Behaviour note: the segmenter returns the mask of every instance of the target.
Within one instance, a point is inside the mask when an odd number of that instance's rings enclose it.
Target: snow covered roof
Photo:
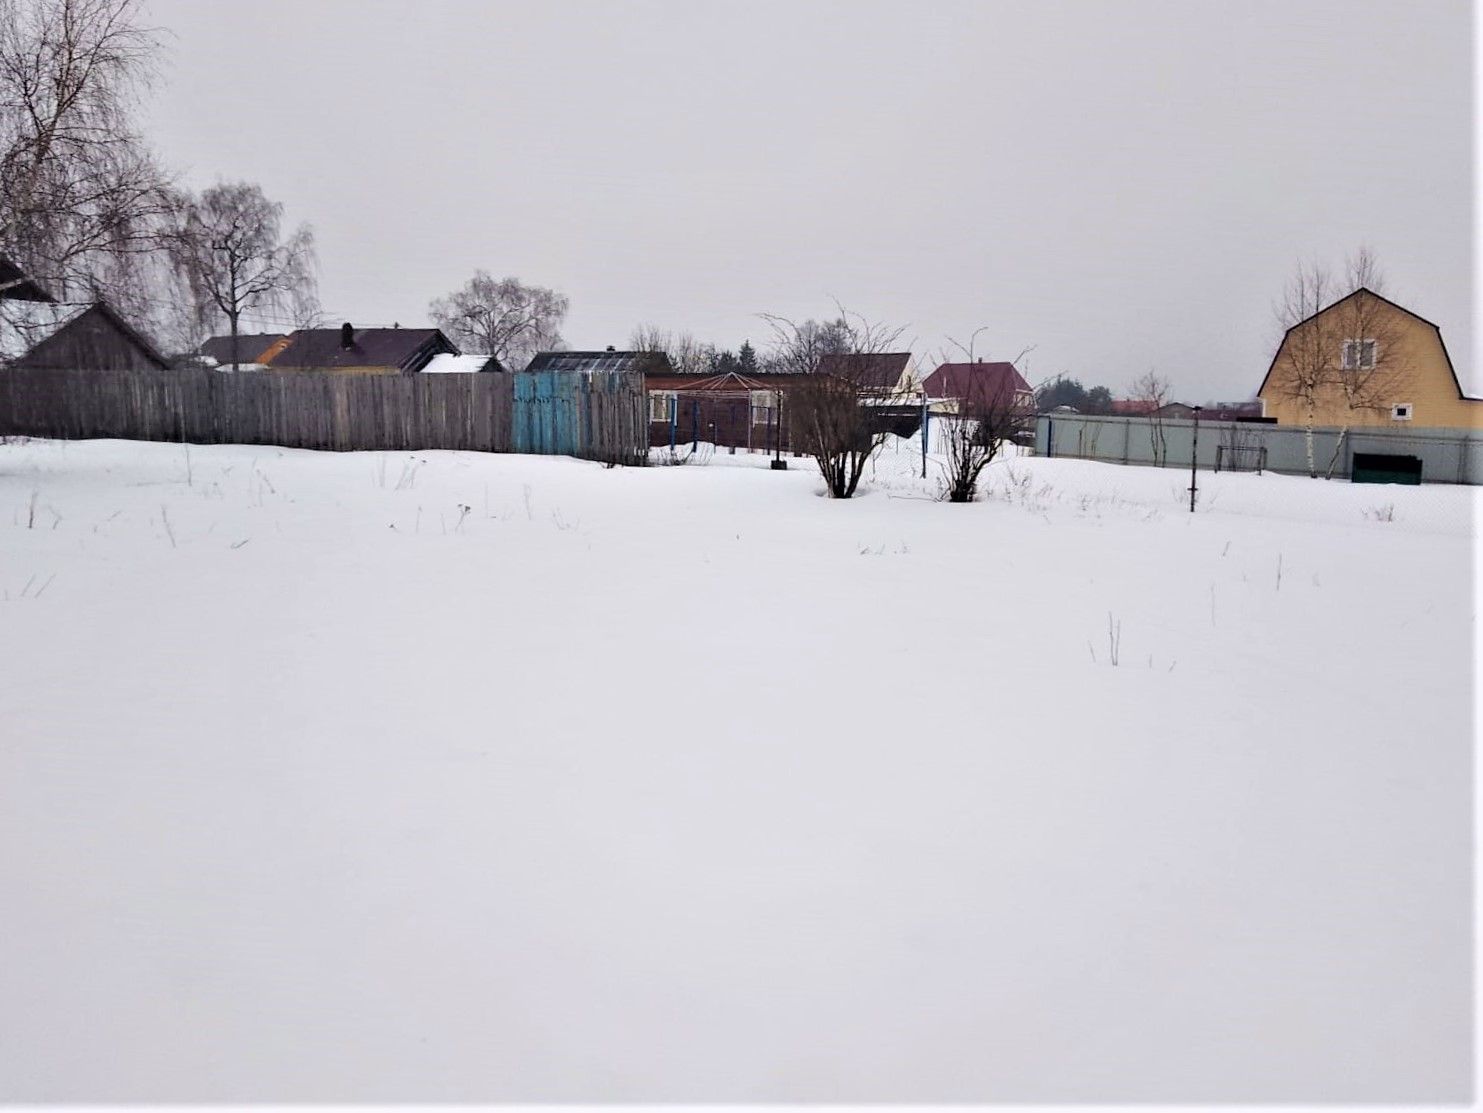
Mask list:
[[[503,370],[496,356],[484,354],[464,354],[440,353],[432,358],[420,373],[474,373]]]

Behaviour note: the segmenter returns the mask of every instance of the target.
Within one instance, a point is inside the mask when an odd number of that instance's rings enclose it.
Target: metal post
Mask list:
[[[1194,421],[1192,443],[1190,501],[1190,512],[1195,513],[1197,485],[1197,455],[1200,406],[1192,407]]]
[[[776,405],[773,412],[775,456],[771,464],[771,470],[787,470],[788,464],[781,456],[782,417],[783,395],[779,389],[776,393]]]
[[[922,391],[921,414],[922,476],[924,480],[927,476],[928,430],[929,413],[927,395],[924,387]]]

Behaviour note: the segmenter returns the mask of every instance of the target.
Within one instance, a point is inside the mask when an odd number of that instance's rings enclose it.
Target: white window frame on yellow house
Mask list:
[[[1342,355],[1342,369],[1348,371],[1369,371],[1375,369],[1378,353],[1378,343],[1372,338],[1344,340]],[[1367,364],[1364,359],[1365,345],[1368,345],[1369,359]],[[1357,349],[1359,355],[1355,355]]]
[[[1397,421],[1412,421],[1414,418],[1414,404],[1407,402],[1400,402],[1393,404],[1391,414],[1392,420]]]

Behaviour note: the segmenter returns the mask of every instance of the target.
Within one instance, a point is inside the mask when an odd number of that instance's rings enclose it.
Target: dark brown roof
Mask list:
[[[286,338],[286,334],[252,334],[238,336],[238,359],[240,363],[260,363],[265,352],[274,344]],[[212,337],[198,347],[198,355],[215,360],[218,365],[229,366],[232,362],[232,338],[228,335]]]
[[[373,328],[354,330],[349,348],[342,346],[342,328],[296,330],[282,350],[265,358],[266,365],[276,369],[328,370],[344,367],[386,367],[405,372],[418,372],[434,355],[444,352],[459,354],[458,350],[439,329]]]
[[[997,398],[1007,391],[1010,395],[1032,391],[1031,387],[1010,362],[980,362],[944,363],[926,377],[924,384],[928,398],[984,401]]]
[[[526,371],[644,371],[655,374],[671,374],[671,365],[668,356],[663,352],[605,350],[601,351],[550,351],[537,353],[526,367]]]
[[[0,256],[0,299],[6,299],[51,303],[56,300],[48,292],[22,271],[20,267],[4,256]]]
[[[875,390],[891,390],[897,387],[910,360],[910,353],[836,353],[821,356],[817,369],[820,373],[833,375],[853,383],[858,389]]]

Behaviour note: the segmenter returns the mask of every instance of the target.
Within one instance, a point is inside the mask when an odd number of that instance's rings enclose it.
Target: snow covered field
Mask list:
[[[612,470],[571,460],[447,453],[333,455],[263,448],[32,441],[0,449],[0,1101],[1442,1101],[1467,1097],[1471,1039],[1472,535],[1479,494],[1469,489],[1362,487],[1267,475],[1202,475],[1202,512],[1185,513],[1187,473],[1028,458],[993,465],[993,499],[961,507],[928,501],[910,445],[887,450],[865,498],[829,503],[808,460],[773,474],[762,457],[717,457],[706,467]]]

